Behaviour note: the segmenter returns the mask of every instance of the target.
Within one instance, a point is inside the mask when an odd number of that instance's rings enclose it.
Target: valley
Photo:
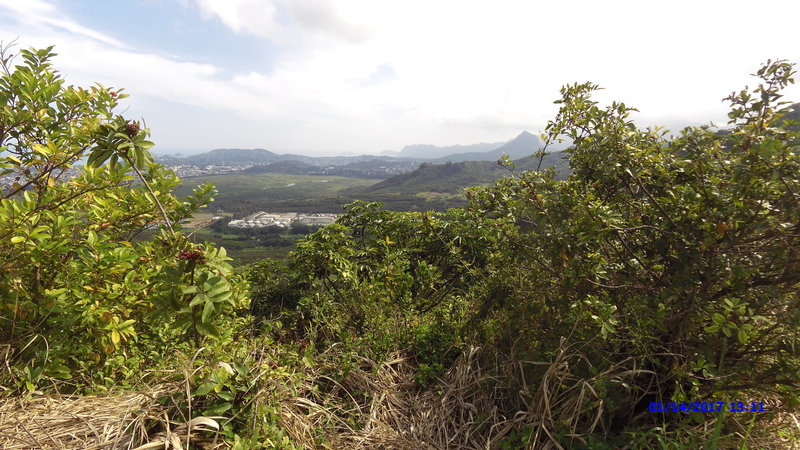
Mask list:
[[[283,259],[294,246],[295,241],[317,227],[291,227],[286,229],[244,228],[236,226],[237,221],[258,212],[313,214],[341,214],[345,205],[358,200],[382,203],[388,211],[441,211],[466,205],[465,187],[489,184],[512,173],[539,168],[539,160],[530,157],[540,146],[539,139],[526,131],[515,138],[504,143],[441,147],[426,145],[407,146],[395,156],[310,157],[299,155],[279,155],[264,149],[219,149],[183,158],[164,156],[157,158],[183,178],[183,185],[175,192],[179,197],[187,196],[198,186],[210,182],[219,192],[205,211],[206,220],[195,219],[183,227],[195,242],[209,241],[226,248],[236,265],[244,265],[266,257]],[[546,155],[541,164],[541,169],[553,168],[563,176],[568,168],[563,153],[556,152]],[[513,167],[503,167],[496,162],[503,154],[515,159]]]

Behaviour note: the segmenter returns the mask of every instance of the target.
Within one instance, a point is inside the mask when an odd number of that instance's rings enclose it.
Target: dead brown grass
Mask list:
[[[0,447],[6,449],[31,449],[35,448],[84,449],[133,448],[147,441],[146,421],[151,417],[160,417],[162,412],[156,400],[162,392],[157,389],[150,392],[135,393],[110,397],[92,396],[22,398],[8,399],[0,402]]]
[[[528,449],[561,449],[583,444],[590,433],[607,430],[607,408],[598,392],[606,383],[636,383],[653,373],[636,368],[630,359],[589,377],[577,375],[579,366],[589,364],[578,351],[562,341],[550,361],[528,361],[494,357],[479,348],[466,349],[440,381],[428,389],[419,389],[413,378],[416,369],[413,362],[399,354],[380,364],[364,359],[339,382],[326,375],[325,363],[306,368],[303,384],[296,391],[282,387],[279,395],[256,394],[254,400],[281,404],[280,424],[295,445],[311,449],[495,449],[506,443],[517,449],[525,441]],[[195,448],[208,449],[224,448],[228,446],[215,432],[220,426],[212,417],[184,418],[177,422],[167,419],[187,393],[185,383],[157,386],[146,392],[126,393],[113,396],[43,397],[0,400],[0,448],[9,450],[28,449],[124,449],[133,450]],[[750,448],[799,448],[800,422],[796,414],[781,412],[754,423],[757,416],[745,415],[734,417],[725,436],[717,441],[720,449],[746,442]],[[679,448],[688,433],[696,439],[714,439],[714,420],[705,422],[702,428],[655,433],[628,448],[646,448],[670,442],[669,448]],[[769,409],[780,410],[780,404],[770,401]],[[531,386],[524,380],[538,380]],[[263,448],[270,448],[268,436]]]
[[[198,438],[195,433],[219,427],[215,420],[202,417],[195,418],[184,424],[175,424],[168,419],[170,405],[158,400],[175,391],[175,386],[159,385],[145,392],[128,393],[105,396],[44,396],[29,398],[15,398],[0,400],[0,448],[6,450],[39,449],[125,449],[132,450],[186,448],[185,444],[191,442],[201,448],[217,448],[222,445],[213,445],[214,440]],[[151,435],[152,430],[160,430]]]
[[[486,449],[498,447],[503,440],[513,438],[512,433],[526,430],[530,434],[529,447],[542,449],[563,448],[554,436],[567,430],[567,437],[578,443],[601,424],[605,406],[593,387],[598,380],[613,378],[621,381],[647,372],[622,364],[588,379],[579,379],[572,371],[582,357],[563,342],[554,359],[548,362],[518,361],[487,364],[479,348],[473,348],[463,353],[436,387],[423,391],[416,388],[412,378],[413,366],[399,355],[380,365],[363,359],[363,366],[353,371],[340,383],[321,378],[311,379],[303,394],[286,402],[283,409],[283,425],[294,441],[303,443],[310,448],[465,449]],[[513,380],[524,380],[525,366],[539,366],[544,375],[538,385],[512,384]],[[324,394],[315,393],[314,384],[328,386]],[[324,437],[321,444],[317,438],[321,433]]]
[[[632,358],[590,377],[579,377],[577,367],[588,362],[563,340],[551,361],[493,360],[476,347],[464,352],[438,384],[427,390],[418,389],[413,381],[414,365],[399,354],[380,365],[364,358],[360,367],[352,371],[340,382],[312,373],[299,395],[284,401],[281,424],[293,441],[307,448],[390,449],[492,449],[501,447],[501,443],[534,449],[563,449],[585,444],[588,435],[608,430],[608,411],[597,391],[609,383],[640,383],[654,373],[634,367]],[[728,430],[718,442],[719,448],[739,448],[746,442],[749,448],[780,449],[800,448],[800,422],[797,414],[782,412],[756,418],[751,414],[727,418]],[[676,429],[668,432],[646,430],[625,448],[649,448],[667,443],[669,448],[680,448],[683,443],[713,439],[715,421],[724,419],[716,417],[693,428]],[[771,402],[769,408],[774,411],[783,410],[778,402]],[[542,376],[525,377],[532,367]],[[537,385],[525,385],[525,379],[538,379]],[[521,432],[526,433],[526,439],[518,439]]]

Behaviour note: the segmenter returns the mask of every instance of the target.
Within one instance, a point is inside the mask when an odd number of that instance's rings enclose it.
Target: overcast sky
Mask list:
[[[691,123],[726,120],[722,97],[755,81],[750,75],[769,57],[800,62],[798,27],[800,1],[674,1],[339,0],[0,0],[0,39],[6,43],[17,38],[21,47],[56,45],[56,66],[71,84],[99,84],[124,88],[131,97],[124,103],[126,117],[144,118],[160,151],[195,152],[224,147],[257,148],[317,155],[376,153],[418,143],[445,145],[505,141],[525,130],[538,133],[555,113],[559,87],[565,83],[591,80],[606,88],[597,98],[602,101],[620,100],[641,110],[637,118],[643,125],[664,124],[674,128]],[[800,89],[787,90],[788,99],[800,102]]]

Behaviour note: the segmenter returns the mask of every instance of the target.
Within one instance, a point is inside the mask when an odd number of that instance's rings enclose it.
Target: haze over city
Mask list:
[[[674,128],[711,119],[722,125],[726,121],[723,97],[755,81],[748,76],[770,57],[800,61],[795,31],[800,4],[790,1],[634,2],[411,1],[399,2],[367,0],[147,0],[102,2],[83,0],[0,0],[0,40],[23,48],[55,45],[55,65],[72,84],[87,85],[95,82],[123,89],[132,96],[123,103],[126,117],[145,119],[160,152],[198,153],[215,148],[259,148],[312,155],[378,153],[417,143],[446,145],[504,141],[524,130],[539,132],[555,114],[559,88],[566,83],[591,80],[606,88],[597,98],[601,101],[621,100],[640,109],[637,119],[642,125],[661,124]],[[787,89],[787,97],[797,99],[798,87]]]

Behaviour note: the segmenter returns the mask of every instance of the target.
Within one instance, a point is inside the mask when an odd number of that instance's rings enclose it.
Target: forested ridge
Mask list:
[[[123,90],[96,85],[89,88],[67,86],[51,64],[52,49],[24,50],[14,57],[7,48],[0,51],[0,173],[17,175],[0,196],[0,412],[33,410],[48,398],[125,405],[100,434],[90,412],[68,433],[0,413],[0,445],[5,448],[64,447],[136,448],[149,442],[165,448],[797,448],[800,396],[800,285],[800,132],[781,90],[795,81],[792,63],[770,60],[757,70],[758,86],[729,94],[730,122],[723,131],[711,126],[688,127],[673,135],[661,128],[638,129],[626,104],[597,105],[592,82],[562,87],[558,114],[549,122],[536,170],[507,166],[508,175],[492,185],[467,189],[468,205],[443,212],[388,212],[377,202],[353,201],[337,222],[303,238],[285,260],[264,260],[234,271],[224,249],[195,243],[175,226],[213,201],[214,188],[206,184],[184,199],[173,195],[181,180],[150,156],[149,129],[115,112]],[[568,139],[568,176],[547,165],[549,145]],[[63,169],[80,166],[79,176],[67,179]],[[134,239],[148,227],[156,231],[151,239]]]

